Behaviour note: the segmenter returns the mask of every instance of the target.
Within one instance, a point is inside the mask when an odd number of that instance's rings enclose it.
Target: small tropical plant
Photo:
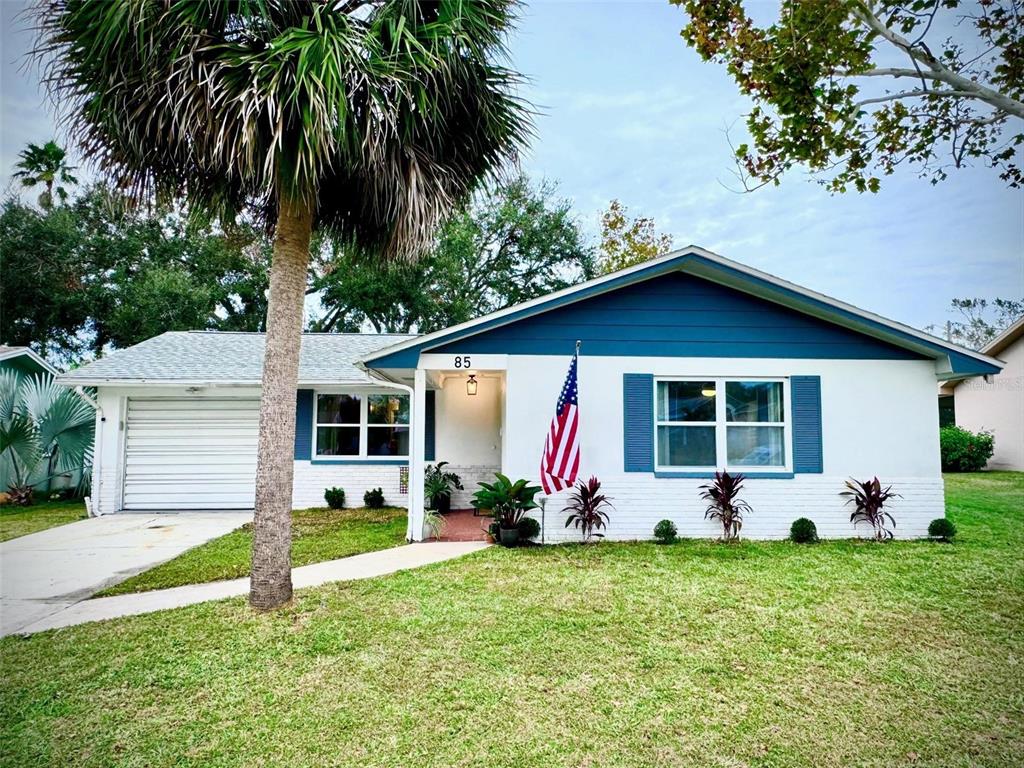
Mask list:
[[[324,496],[326,502],[331,509],[343,509],[345,505],[345,492],[343,488],[333,487],[325,490]]]
[[[975,433],[958,426],[948,426],[940,429],[940,446],[941,464],[943,472],[963,472],[978,471],[984,468],[994,451],[994,435],[990,432],[982,431]]]
[[[379,487],[374,489],[368,490],[364,493],[364,504],[367,508],[374,509],[382,509],[385,505],[385,500],[382,488]]]
[[[892,485],[883,488],[878,478],[874,477],[871,481],[858,481],[851,478],[845,482],[847,490],[839,494],[847,499],[845,503],[854,505],[855,509],[850,518],[852,523],[866,523],[873,528],[875,541],[881,541],[895,537],[893,532],[887,527],[887,523],[895,527],[895,520],[891,513],[885,509],[886,502],[900,495],[891,491]]]
[[[520,541],[528,541],[539,536],[541,532],[541,525],[534,517],[524,516],[517,525]]]
[[[955,536],[957,532],[956,526],[948,519],[944,517],[932,520],[928,527],[928,533],[929,537],[945,542],[950,542]]]
[[[583,536],[584,542],[589,542],[595,537],[604,537],[598,530],[606,527],[609,520],[607,509],[613,509],[608,497],[600,492],[601,484],[597,478],[593,476],[587,481],[579,481],[568,498],[568,502],[563,511],[569,512],[565,525],[566,529],[571,525],[580,530]]]
[[[463,490],[463,486],[459,475],[444,469],[448,462],[440,462],[426,468],[424,478],[424,493],[428,508],[443,513],[450,511],[451,496],[454,490]]]
[[[481,482],[479,490],[475,492],[472,503],[478,509],[489,510],[501,529],[510,530],[516,528],[528,510],[539,508],[534,498],[541,490],[540,486],[531,486],[523,479],[513,482],[505,475],[497,473],[494,483]]]
[[[435,540],[439,540],[442,531],[446,522],[445,518],[437,511],[433,509],[426,509],[424,512],[424,525],[426,529],[430,531],[431,535]]]
[[[737,496],[742,489],[745,477],[742,473],[732,474],[725,471],[715,473],[714,482],[700,487],[700,498],[708,502],[705,512],[705,519],[719,520],[723,527],[723,541],[737,541],[743,522],[743,515],[752,512],[750,505]]]
[[[95,413],[92,407],[73,391],[57,384],[48,375],[24,376],[12,370],[0,371],[0,459],[5,462],[10,472],[9,492],[11,503],[21,505],[32,504],[35,487],[63,473],[84,468],[91,462]]]
[[[671,520],[663,519],[654,527],[654,536],[658,543],[665,544],[670,544],[675,542],[678,537],[677,527]]]
[[[790,538],[793,542],[800,544],[807,543],[814,543],[818,541],[818,537],[815,523],[807,518],[802,517],[795,520],[791,525]]]

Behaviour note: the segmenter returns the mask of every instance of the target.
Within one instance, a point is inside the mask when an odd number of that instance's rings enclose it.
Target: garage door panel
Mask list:
[[[125,442],[124,509],[131,510],[192,509],[247,509],[253,507],[258,433],[258,401],[233,399],[130,399]]]

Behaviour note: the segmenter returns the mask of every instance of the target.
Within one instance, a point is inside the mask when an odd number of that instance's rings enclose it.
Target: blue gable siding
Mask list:
[[[582,355],[714,357],[778,357],[840,359],[928,359],[915,353],[800,312],[688,274],[673,272],[535,315],[430,349],[435,353],[522,354],[570,354],[577,338],[582,341]]]

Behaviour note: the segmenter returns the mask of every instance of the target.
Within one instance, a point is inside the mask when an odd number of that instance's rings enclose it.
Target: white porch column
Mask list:
[[[422,368],[417,368],[414,373],[412,420],[412,447],[410,460],[408,505],[409,527],[409,538],[414,541],[423,541],[424,501],[424,490],[426,403],[426,371]]]

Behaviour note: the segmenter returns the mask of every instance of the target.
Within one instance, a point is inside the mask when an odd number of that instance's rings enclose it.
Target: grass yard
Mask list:
[[[406,531],[406,510],[398,508],[371,509],[359,508],[336,510],[319,508],[292,512],[293,527],[292,558],[295,567],[387,548],[404,543]],[[237,530],[199,546],[159,566],[130,578],[103,591],[97,596],[109,596],[248,576],[250,570],[252,539],[252,525],[247,524]]]
[[[302,591],[288,610],[257,616],[239,599],[0,641],[0,764],[7,766],[720,766],[1018,766],[1024,751],[1024,474],[992,474],[948,477],[949,514],[961,530],[957,543],[749,543],[611,544],[506,550],[492,548],[460,560],[376,579]]]
[[[0,542],[8,540],[86,518],[87,514],[84,503],[80,500],[40,502],[28,507],[8,505],[0,506]]]

